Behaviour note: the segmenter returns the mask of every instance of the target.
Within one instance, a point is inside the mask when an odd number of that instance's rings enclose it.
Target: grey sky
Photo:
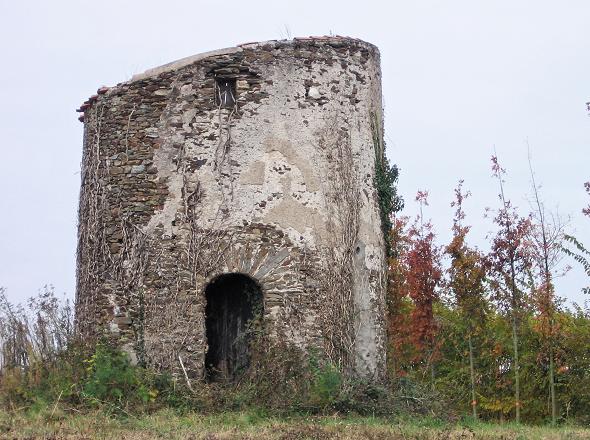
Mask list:
[[[572,215],[571,226],[582,240],[590,244],[590,221],[579,214],[587,200],[581,184],[589,179],[590,120],[583,107],[590,98],[590,39],[588,35],[590,4],[587,0],[557,2],[540,0],[438,1],[224,1],[54,1],[0,0],[0,286],[5,286],[11,299],[25,299],[47,283],[53,283],[58,291],[73,295],[75,275],[76,218],[82,133],[75,109],[101,85],[114,85],[143,70],[196,53],[247,42],[331,33],[362,38],[379,46],[382,58],[388,155],[402,170],[399,189],[406,199],[406,214],[415,214],[413,197],[417,189],[429,189],[431,196],[427,215],[432,217],[442,243],[450,236],[452,189],[460,177],[474,194],[467,204],[468,221],[473,223],[472,241],[483,248],[491,223],[481,217],[486,206],[496,206],[497,185],[490,177],[489,161],[494,145],[508,173],[507,193],[519,207],[528,208],[525,196],[529,189],[526,140],[530,144],[537,177],[548,205]],[[583,301],[579,290],[586,280],[578,267],[559,283],[560,294],[572,300]]]

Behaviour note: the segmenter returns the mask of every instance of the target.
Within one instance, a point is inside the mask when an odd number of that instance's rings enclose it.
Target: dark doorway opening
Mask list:
[[[206,333],[208,348],[205,359],[206,371],[206,377],[210,381],[234,380],[247,370],[250,362],[250,346],[256,321],[261,319],[263,310],[262,293],[260,287],[255,280],[246,275],[237,273],[231,273],[218,276],[208,284],[205,291],[206,299]]]

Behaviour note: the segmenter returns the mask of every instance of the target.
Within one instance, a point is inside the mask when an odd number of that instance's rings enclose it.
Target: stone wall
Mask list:
[[[229,272],[247,273],[263,287],[265,326],[273,338],[282,338],[306,350],[316,348],[349,373],[376,378],[384,373],[385,254],[374,181],[376,155],[383,155],[380,57],[377,48],[358,39],[325,37],[248,44],[190,57],[146,72],[112,88],[102,88],[80,108],[85,127],[79,217],[77,320],[80,330],[88,336],[106,333],[134,356],[159,368],[177,370],[181,362],[191,376],[202,376],[207,345],[204,326],[205,286],[217,276]],[[219,78],[235,82],[236,106],[222,109],[216,99]]]

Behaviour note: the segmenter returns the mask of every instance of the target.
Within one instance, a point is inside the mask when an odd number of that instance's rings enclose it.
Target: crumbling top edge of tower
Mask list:
[[[378,48],[374,45],[363,40],[351,37],[337,36],[322,36],[296,37],[291,40],[270,40],[259,42],[253,42],[241,44],[234,47],[230,47],[201,53],[193,55],[153,68],[132,76],[128,82],[133,82],[156,76],[162,73],[173,71],[210,57],[235,53],[243,51],[245,49],[253,49],[273,45],[278,48],[285,46],[306,44],[313,45],[317,43],[324,43],[330,45],[360,45],[378,53]]]
[[[90,96],[76,111],[80,113],[79,121],[84,122],[86,110],[90,108],[98,99],[100,95],[113,91],[122,86],[146,79],[152,78],[164,73],[175,71],[208,58],[242,52],[245,50],[254,50],[258,48],[273,48],[278,49],[291,46],[306,46],[311,47],[325,45],[336,47],[351,46],[362,47],[374,53],[379,59],[379,51],[377,46],[363,40],[351,37],[335,35],[324,36],[296,37],[290,40],[270,40],[259,42],[253,42],[241,44],[234,47],[224,48],[193,55],[153,68],[149,69],[144,72],[132,76],[130,80],[120,83],[113,87],[101,86],[94,95]]]

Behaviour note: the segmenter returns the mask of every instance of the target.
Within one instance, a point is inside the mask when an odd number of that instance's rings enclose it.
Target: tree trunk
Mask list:
[[[549,364],[550,383],[551,405],[551,416],[552,426],[556,425],[557,412],[556,401],[555,387],[554,374],[554,363],[553,348],[553,344],[551,343],[549,356],[550,366]]]
[[[515,385],[515,419],[516,423],[520,423],[520,388],[519,365],[518,343],[517,326],[517,318],[513,315],[512,322],[512,337],[513,341],[514,361]]]
[[[477,406],[475,386],[474,358],[473,353],[473,347],[471,335],[470,333],[468,337],[469,353],[470,372],[471,386],[471,400],[472,414],[474,419],[478,419],[477,410]]]
[[[554,362],[553,344],[554,338],[554,317],[553,319],[554,305],[552,275],[549,262],[551,249],[554,245],[550,244],[546,228],[547,225],[545,219],[545,211],[539,197],[539,192],[535,181],[529,150],[529,166],[537,209],[538,218],[541,228],[542,236],[542,248],[544,288],[545,289],[543,301],[550,303],[548,310],[549,316],[549,368],[549,381],[551,404],[551,422],[552,426],[556,426],[557,411],[555,385]],[[555,232],[560,232],[560,228],[556,228],[556,224],[554,221],[551,228],[555,230],[550,234],[556,237]]]
[[[432,359],[431,364],[430,373],[431,371],[431,390],[434,391],[435,389],[435,370],[434,359]]]

